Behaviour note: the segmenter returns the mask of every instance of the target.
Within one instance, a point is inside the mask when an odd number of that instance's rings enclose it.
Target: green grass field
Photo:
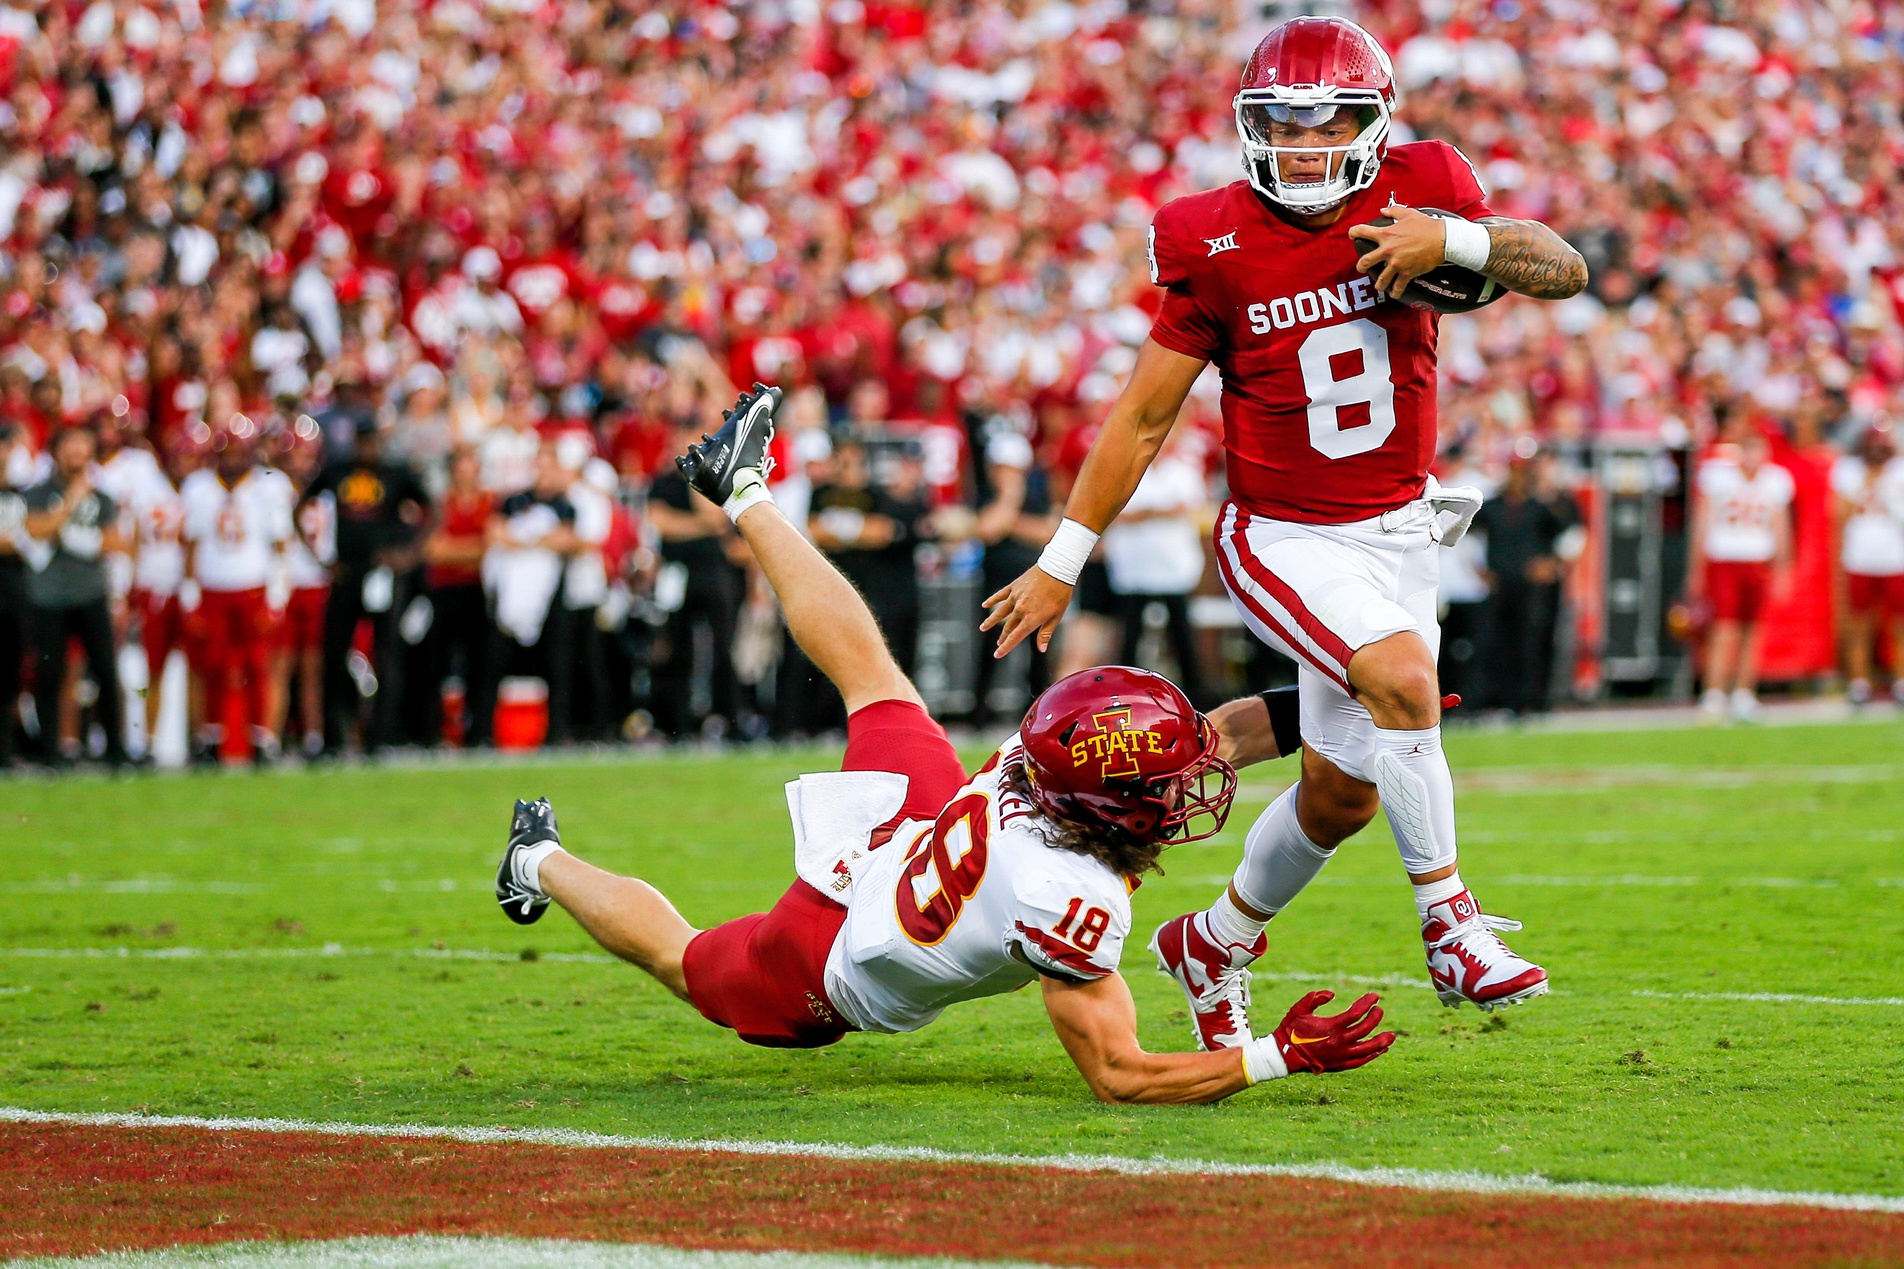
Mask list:
[[[11,897],[0,917],[0,1104],[45,1109],[570,1127],[624,1133],[938,1146],[946,1149],[1465,1169],[1581,1180],[1904,1194],[1904,729],[1893,724],[1694,732],[1453,736],[1466,876],[1487,908],[1528,923],[1512,941],[1553,973],[1555,994],[1494,1018],[1442,1008],[1427,987],[1409,894],[1383,824],[1358,837],[1272,930],[1255,989],[1259,1024],[1314,984],[1349,994],[1378,979],[1403,1040],[1374,1067],[1340,1077],[1290,1079],[1203,1109],[1106,1108],[1093,1102],[1050,1033],[1035,992],[954,1007],[938,1025],[911,1037],[851,1036],[830,1050],[798,1054],[745,1047],[626,966],[563,957],[595,949],[559,911],[528,931],[505,923],[491,898],[490,877],[515,796],[551,795],[571,848],[600,864],[653,880],[702,926],[768,906],[793,875],[781,782],[834,760],[824,752],[482,768],[368,769],[306,774],[0,784]],[[1248,772],[1233,824],[1220,839],[1174,850],[1134,899],[1138,927],[1124,958],[1150,1048],[1190,1045],[1181,999],[1141,948],[1156,922],[1211,899],[1256,811],[1295,769],[1286,762]],[[1821,996],[1852,1004],[1729,999],[1757,992]]]

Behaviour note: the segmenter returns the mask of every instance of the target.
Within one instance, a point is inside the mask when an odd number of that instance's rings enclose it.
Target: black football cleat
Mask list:
[[[497,870],[496,895],[503,912],[518,925],[529,925],[540,919],[550,902],[548,896],[530,887],[519,879],[516,866],[519,855],[525,849],[547,842],[559,842],[559,832],[552,807],[545,797],[532,802],[517,800],[507,847]]]
[[[774,434],[774,418],[782,399],[781,389],[756,383],[751,391],[743,394],[732,409],[723,413],[724,424],[716,434],[689,448],[686,454],[676,459],[677,467],[693,488],[718,505],[724,505],[733,494],[736,474],[748,470],[758,471],[764,481],[773,465],[766,452]]]

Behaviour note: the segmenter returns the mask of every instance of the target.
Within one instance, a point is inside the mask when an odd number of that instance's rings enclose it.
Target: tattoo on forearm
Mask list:
[[[1485,272],[1514,291],[1537,298],[1562,299],[1579,293],[1586,285],[1588,273],[1583,257],[1557,234],[1541,222],[1489,216],[1479,221],[1490,229],[1491,247]]]

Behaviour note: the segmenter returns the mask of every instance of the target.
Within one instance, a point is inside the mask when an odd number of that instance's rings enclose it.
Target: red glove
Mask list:
[[[1334,998],[1331,991],[1320,990],[1307,994],[1291,1008],[1273,1034],[1289,1073],[1343,1071],[1364,1065],[1388,1050],[1398,1036],[1392,1031],[1371,1035],[1384,1017],[1376,993],[1370,992],[1356,1000],[1343,1013],[1324,1017],[1314,1011]]]

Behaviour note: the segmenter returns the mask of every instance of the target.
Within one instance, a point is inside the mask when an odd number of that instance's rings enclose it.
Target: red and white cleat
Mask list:
[[[1193,1033],[1200,1049],[1207,1051],[1240,1047],[1254,1039],[1249,1022],[1250,972],[1246,967],[1266,951],[1266,937],[1261,935],[1249,946],[1225,943],[1210,935],[1204,911],[1182,915],[1160,926],[1149,943],[1162,971],[1174,978],[1189,1000],[1193,1019]]]
[[[1522,929],[1519,921],[1482,914],[1470,892],[1466,890],[1431,907],[1421,927],[1431,981],[1443,1003],[1454,1008],[1467,1001],[1487,1012],[1548,993],[1547,971],[1513,952],[1494,931]]]

